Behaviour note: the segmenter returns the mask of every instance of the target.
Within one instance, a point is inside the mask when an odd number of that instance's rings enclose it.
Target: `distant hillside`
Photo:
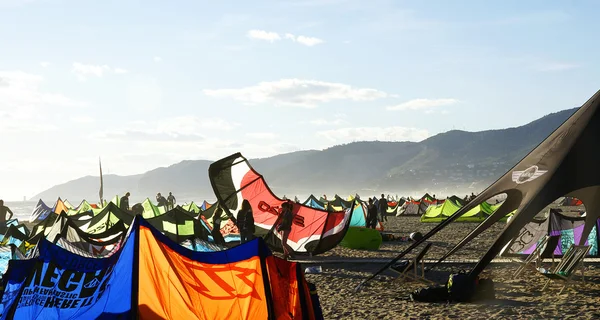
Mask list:
[[[443,194],[455,194],[481,190],[508,170],[578,109],[574,108],[551,114],[523,126],[498,130],[470,132],[454,130],[431,137],[421,142],[358,142],[336,146],[321,151],[313,150],[294,152],[261,159],[250,159],[255,169],[263,174],[275,192],[289,196],[328,193],[348,194],[358,192],[414,193],[426,190]],[[113,195],[131,191],[135,201],[154,196],[158,192],[167,193],[171,190],[180,199],[213,199],[214,195],[208,180],[207,171],[211,161],[195,160],[182,162],[166,167],[154,169],[141,175],[129,176],[105,176],[105,197],[109,199]],[[33,197],[33,201],[42,198],[51,202],[59,196],[73,200],[98,198],[98,178],[88,176],[53,187]]]
[[[60,196],[64,200],[68,198],[73,205],[77,205],[83,198],[95,202],[99,201],[99,176],[87,176],[55,186],[30,199],[36,201],[41,198],[50,205]],[[103,175],[104,185],[104,194],[106,198],[125,192],[124,190],[129,190],[133,191],[137,190],[139,181],[142,175],[121,176],[115,175]]]

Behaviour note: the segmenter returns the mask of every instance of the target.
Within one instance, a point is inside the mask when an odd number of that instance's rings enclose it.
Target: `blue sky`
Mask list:
[[[0,199],[21,199],[56,184],[86,175],[97,174],[97,158],[102,155],[105,171],[122,175],[138,173],[186,159],[216,159],[240,150],[248,157],[263,157],[301,149],[321,149],[336,144],[362,140],[419,140],[453,129],[474,131],[522,125],[546,114],[580,105],[600,88],[597,33],[600,24],[595,16],[600,6],[596,1],[369,1],[343,0],[255,1],[150,1],[0,0],[0,143],[2,147]]]

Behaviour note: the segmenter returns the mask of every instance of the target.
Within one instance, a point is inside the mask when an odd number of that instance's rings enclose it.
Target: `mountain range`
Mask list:
[[[426,192],[443,196],[481,191],[507,171],[578,109],[574,108],[550,114],[522,126],[511,128],[473,132],[454,130],[438,134],[420,142],[394,142],[366,141],[334,146],[323,150],[310,150],[294,152],[261,159],[250,159],[251,165],[262,174],[274,192],[281,196],[304,198],[310,194],[344,195],[357,193],[369,196],[383,193],[418,196]],[[157,192],[167,193],[171,190],[180,201],[191,200],[199,201],[215,199],[208,177],[208,167],[212,161],[202,160],[188,160],[166,167],[157,168],[142,174],[128,176],[104,175],[104,193],[107,198],[130,191],[134,202],[148,197],[153,198]],[[99,177],[87,176],[52,187],[34,196],[32,200],[42,199],[51,203],[59,196],[73,200],[98,198]]]

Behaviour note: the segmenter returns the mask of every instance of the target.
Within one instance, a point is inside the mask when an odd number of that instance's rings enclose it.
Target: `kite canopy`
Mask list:
[[[152,225],[175,242],[180,243],[186,240],[197,238],[204,240],[208,240],[208,232],[194,216],[178,206],[173,209],[159,216],[153,218],[147,219],[147,222]]]
[[[424,214],[431,205],[436,205],[438,202],[431,197],[426,193],[421,199],[417,200],[407,200],[397,211],[396,216],[407,215],[420,215]]]
[[[326,204],[323,203],[318,200],[315,196],[311,194],[307,200],[303,202],[303,204],[312,208],[321,209],[321,210],[325,210]]]
[[[52,212],[53,214],[53,209],[49,207],[40,199],[37,204],[34,208],[29,220],[30,223],[38,222],[42,221],[48,217]]]
[[[343,210],[351,207],[353,203],[353,201],[349,201],[345,200],[338,195],[336,194],[333,201],[329,201],[329,203],[328,204],[334,207],[340,208]]]
[[[10,260],[8,271],[4,277],[5,289],[0,307],[1,319],[73,319],[251,319],[315,319],[307,283],[298,264],[273,257],[263,240],[259,238],[226,251],[212,252],[197,252],[191,251],[170,240],[145,221],[142,217],[137,217],[131,227],[122,247],[108,258],[93,258],[78,256],[42,238],[38,245],[38,256],[24,260]]]
[[[548,216],[540,219],[536,218],[524,226],[516,237],[509,242],[501,256],[512,256],[529,255],[535,250],[540,240],[545,236],[560,236],[560,240],[553,252],[555,256],[562,256],[572,245],[580,243],[585,225],[586,217],[573,217],[567,216],[561,213],[556,209],[550,209]],[[598,247],[598,241],[599,239],[598,230],[599,219],[588,236],[585,245],[591,246],[588,255],[595,256],[599,256]]]
[[[440,204],[429,206],[426,211],[421,217],[421,222],[440,222],[445,220],[459,210],[463,205],[451,198],[448,198]],[[483,202],[470,210],[454,221],[459,222],[482,222],[500,207],[501,204],[490,205],[489,203]],[[501,221],[505,221],[508,217],[504,217]]]
[[[275,228],[280,223],[281,205],[285,201],[274,195],[261,175],[251,167],[250,163],[239,152],[230,156],[217,161],[209,166],[209,179],[219,203],[228,215],[236,217],[244,199],[248,200],[252,208],[256,228],[255,235],[262,236],[273,250],[282,251],[280,235]],[[294,219],[288,240],[288,244],[296,253],[305,254],[317,254],[325,252],[333,248],[342,240],[350,223],[352,212],[352,206],[344,211],[330,212],[299,204],[294,204]]]
[[[65,213],[69,211],[68,207],[65,205],[61,198],[58,198],[58,199],[53,209],[54,213],[59,214],[63,212],[65,212]]]
[[[199,208],[192,200],[192,202],[188,204],[185,204],[181,207],[185,210],[189,212],[196,213],[194,214],[199,214],[201,210],[200,206]]]

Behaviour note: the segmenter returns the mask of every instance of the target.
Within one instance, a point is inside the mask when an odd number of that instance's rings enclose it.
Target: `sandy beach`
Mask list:
[[[495,281],[496,300],[473,303],[423,303],[409,301],[409,294],[416,289],[426,287],[424,283],[395,281],[393,273],[387,272],[373,280],[358,293],[354,293],[354,288],[363,280],[381,267],[382,263],[322,263],[323,272],[319,274],[306,274],[307,280],[316,284],[324,314],[325,319],[515,319],[594,319],[600,317],[600,306],[597,302],[600,291],[600,272],[594,265],[586,263],[586,286],[578,283],[574,286],[575,290],[569,289],[558,295],[560,288],[559,284],[553,284],[542,293],[546,278],[531,270],[527,270],[516,280],[511,279],[517,267],[516,263],[492,263],[480,277],[491,278]],[[338,247],[316,259],[332,260],[344,258],[391,258],[408,246],[411,242],[384,242],[379,251],[354,250]],[[430,240],[434,244],[425,259],[437,259],[478,224],[474,223],[453,223]],[[492,243],[506,223],[498,223],[453,256],[448,260],[479,259]],[[418,231],[424,233],[436,225],[420,223],[418,217],[390,217],[385,225],[386,230],[400,236],[406,236],[412,232]],[[449,264],[440,266],[427,274],[427,278],[440,284],[445,284],[450,273],[463,269],[468,271],[472,264]],[[580,280],[580,275],[576,274],[575,279]]]

